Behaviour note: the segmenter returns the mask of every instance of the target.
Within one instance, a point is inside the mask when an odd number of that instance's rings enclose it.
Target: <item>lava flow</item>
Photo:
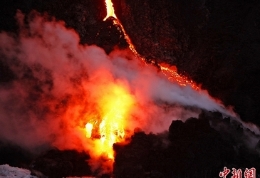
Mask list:
[[[97,151],[97,154],[101,155],[105,153],[108,158],[112,160],[114,159],[113,150],[112,148],[114,143],[124,141],[125,135],[125,130],[127,117],[129,116],[129,112],[133,106],[134,102],[134,97],[130,95],[126,88],[122,86],[114,84],[111,84],[111,86],[106,86],[107,94],[103,96],[102,95],[98,102],[99,109],[100,107],[99,114],[101,116],[96,115],[92,116],[92,117],[85,127],[86,131],[86,136],[89,138],[96,138],[100,140],[99,147]]]
[[[112,17],[117,18],[115,14],[113,4],[111,0],[105,0],[107,13],[106,17],[105,16],[104,21],[108,19],[107,18]]]
[[[99,106],[102,108],[98,115],[92,116],[92,117],[85,127],[86,133],[86,137],[99,140],[97,154],[101,155],[104,154],[111,160],[114,160],[113,149],[113,143],[124,141],[125,139],[126,118],[127,118],[130,110],[134,102],[134,98],[121,86],[115,85],[111,88],[108,89],[111,91],[108,96],[104,96],[99,102]],[[185,86],[189,85],[196,90],[200,88],[192,81],[187,79],[187,77],[182,76],[177,73],[177,68],[174,66],[170,66],[166,64],[156,64],[153,60],[151,64],[156,65],[165,76],[172,82],[176,82],[180,85]],[[109,17],[113,17],[113,24],[119,26],[124,35],[124,37],[128,44],[129,48],[138,59],[147,65],[146,59],[140,56],[123,26],[115,14],[112,1],[110,0],[105,0],[106,5],[107,15],[104,19],[105,22]]]
[[[134,103],[134,99],[124,87],[119,85],[114,85],[106,88],[108,90],[108,94],[102,97],[98,102],[100,108],[99,112],[94,114],[90,119],[85,126],[86,134],[86,138],[98,139],[96,144],[97,150],[95,150],[97,155],[103,155],[110,160],[114,161],[113,144],[117,142],[124,141],[125,137],[126,119],[129,114],[129,112]],[[104,22],[107,18],[112,17],[115,19],[117,18],[114,11],[113,4],[111,0],[105,0],[107,13],[106,17],[104,18]],[[123,29],[121,23],[117,20],[115,21]],[[128,37],[125,32],[124,30],[125,37]],[[127,41],[128,43],[131,41]]]
[[[118,142],[125,142],[132,134],[136,127],[147,133],[161,133],[167,130],[173,120],[184,120],[190,117],[197,117],[200,109],[214,111],[216,110],[225,113],[225,108],[209,96],[206,91],[196,92],[197,86],[191,81],[177,73],[177,68],[166,64],[157,64],[154,60],[149,63],[137,51],[126,31],[114,12],[112,1],[106,1],[107,15],[124,37],[129,46],[129,50],[114,49],[109,55],[102,49],[93,45],[80,45],[80,38],[75,30],[65,28],[64,22],[52,20],[50,21],[35,12],[30,13],[28,20],[22,12],[17,12],[17,18],[20,31],[18,36],[0,31],[0,56],[4,56],[3,61],[16,75],[15,79],[6,87],[0,88],[0,123],[5,126],[0,129],[0,134],[3,138],[23,147],[37,150],[43,145],[50,145],[62,150],[71,149],[87,152],[90,156],[88,163],[91,167],[93,172],[109,173],[113,171],[114,156],[113,145]]]
[[[200,88],[196,83],[189,79],[185,76],[178,74],[176,66],[171,66],[165,63],[158,64],[153,60],[152,59],[151,64],[152,64],[159,68],[159,69],[170,81],[174,82],[178,82],[178,84],[182,86],[186,86],[188,85],[192,87],[193,89],[197,90],[201,89]],[[129,46],[129,49],[134,53],[137,58],[146,64],[147,64],[146,59],[141,56],[137,51],[129,36],[124,28],[122,24],[116,16],[114,11],[113,4],[111,0],[106,0],[107,14],[107,15],[104,19],[104,21],[108,19],[108,17],[113,17],[113,24],[119,26],[124,35],[124,37]]]

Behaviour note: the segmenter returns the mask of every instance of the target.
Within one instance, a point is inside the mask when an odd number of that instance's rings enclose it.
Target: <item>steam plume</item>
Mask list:
[[[210,97],[206,91],[197,91],[188,86],[184,87],[168,81],[155,67],[146,65],[139,60],[128,50],[115,50],[108,55],[99,47],[79,44],[79,36],[74,30],[66,28],[62,21],[48,21],[35,12],[29,15],[29,23],[25,25],[23,13],[18,12],[16,16],[20,30],[18,35],[10,34],[6,32],[0,32],[0,52],[1,60],[15,73],[15,79],[10,82],[0,86],[0,135],[0,139],[10,141],[32,150],[47,144],[63,149],[73,149],[89,151],[93,158],[98,157],[91,152],[95,147],[96,142],[85,138],[84,126],[88,120],[89,111],[97,108],[97,101],[102,95],[109,94],[106,86],[119,85],[126,89],[136,101],[133,109],[127,120],[127,129],[131,131],[138,127],[147,132],[157,133],[167,130],[172,120],[184,120],[190,117],[196,117],[202,109],[221,112],[225,114],[231,114],[221,104]]]

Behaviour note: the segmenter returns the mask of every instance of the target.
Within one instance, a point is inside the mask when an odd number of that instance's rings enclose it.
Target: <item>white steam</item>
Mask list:
[[[84,119],[89,107],[95,104],[95,92],[102,96],[103,89],[110,83],[123,84],[137,100],[136,107],[128,121],[130,130],[138,127],[147,132],[160,132],[167,130],[172,120],[184,120],[190,117],[196,117],[202,109],[213,111],[219,111],[225,114],[230,114],[223,106],[210,97],[206,91],[194,91],[190,86],[184,87],[168,81],[166,77],[158,71],[155,67],[146,65],[141,62],[128,51],[115,50],[108,56],[103,49],[96,46],[80,45],[78,35],[74,30],[66,28],[63,22],[47,21],[35,13],[31,15],[28,26],[24,24],[24,15],[18,12],[17,17],[20,27],[20,32],[18,36],[4,32],[0,32],[0,56],[2,61],[15,73],[16,77],[13,81],[0,86],[0,139],[11,141],[24,147],[32,149],[47,144],[53,145],[63,149],[72,148],[90,150],[94,143],[84,138],[80,131],[86,123]]]

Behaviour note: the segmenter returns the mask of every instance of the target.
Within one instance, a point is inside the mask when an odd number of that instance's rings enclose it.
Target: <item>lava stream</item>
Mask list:
[[[105,154],[110,160],[114,160],[113,149],[113,144],[117,142],[125,141],[125,136],[126,120],[133,106],[134,99],[127,90],[123,86],[115,85],[110,88],[107,88],[108,92],[108,95],[104,96],[98,101],[100,109],[100,111],[92,116],[88,116],[88,120],[89,120],[85,126],[86,133],[86,137],[98,140],[98,150],[96,151],[99,156]],[[170,66],[166,64],[157,64],[154,60],[150,63],[157,66],[164,75],[172,82],[176,82],[180,85],[185,86],[189,85],[194,89],[200,89],[197,85],[186,77],[179,75],[175,66]],[[115,14],[113,4],[111,0],[105,0],[106,5],[107,15],[104,19],[105,22],[109,17],[113,17],[113,24],[119,26],[123,33],[125,39],[129,46],[129,49],[134,53],[137,58],[147,65],[146,59],[142,57],[137,51],[130,38],[126,32],[123,26]]]
[[[178,74],[177,69],[175,66],[171,66],[167,64],[163,63],[159,64],[152,60],[151,63],[152,64],[158,67],[161,72],[171,81],[174,82],[178,82],[178,84],[182,86],[186,86],[188,85],[192,87],[193,89],[197,90],[201,89],[200,88],[196,83],[189,79],[185,76]],[[116,16],[114,12],[113,4],[111,0],[106,0],[107,14],[106,18],[104,18],[104,21],[108,19],[110,17],[114,17],[113,22],[114,25],[118,25],[121,29],[124,35],[124,37],[129,46],[129,49],[134,53],[137,58],[146,64],[147,64],[146,59],[141,56],[137,51],[129,36],[123,26],[119,20]]]
[[[105,0],[106,7],[107,11],[107,14],[105,18],[104,17],[104,22],[107,18],[112,17],[117,18],[115,14],[113,4],[111,0]]]

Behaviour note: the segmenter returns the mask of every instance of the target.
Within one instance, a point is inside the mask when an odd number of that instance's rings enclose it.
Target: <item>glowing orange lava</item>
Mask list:
[[[106,18],[105,16],[104,21],[108,18],[111,17],[117,18],[115,14],[113,4],[111,0],[105,0],[107,12]]]
[[[114,160],[113,149],[113,144],[117,142],[124,141],[125,135],[126,121],[130,114],[131,109],[135,103],[134,98],[127,90],[125,87],[117,84],[112,84],[106,88],[106,95],[102,96],[98,101],[99,111],[96,115],[100,115],[98,119],[98,117],[89,118],[89,122],[85,125],[86,132],[86,136],[93,139],[98,138],[97,140],[99,141],[97,150],[95,150],[97,155],[102,155],[106,154],[107,158]]]
[[[87,116],[87,122],[85,126],[85,133],[87,138],[95,139],[97,146],[95,151],[94,149],[96,155],[104,155],[111,160],[114,160],[113,144],[117,142],[121,142],[125,140],[125,136],[126,122],[134,105],[135,101],[134,97],[131,95],[125,87],[117,84],[112,84],[106,88],[107,93],[97,100],[99,110]],[[158,64],[154,61],[152,61],[151,64],[157,66],[160,70],[169,80],[173,82],[177,82],[183,86],[189,85],[195,89],[200,89],[192,80],[188,80],[188,78],[180,75],[177,72],[177,68],[174,66],[170,66],[166,64]],[[136,57],[147,65],[146,59],[142,57],[137,51],[130,38],[126,32],[123,26],[115,14],[112,1],[110,0],[105,0],[107,12],[107,14],[103,21],[110,17],[114,17],[113,24],[119,26],[123,33],[126,41],[129,45],[129,49],[134,53]]]
[[[154,61],[151,61],[151,64],[156,65],[161,71],[170,81],[174,82],[178,82],[178,84],[182,86],[186,86],[188,85],[192,87],[192,88],[196,90],[197,90],[201,88],[194,82],[186,77],[179,74],[178,74],[176,66],[170,66],[167,64],[163,63],[159,64]],[[104,21],[109,17],[114,17],[113,23],[114,25],[118,25],[121,29],[124,35],[124,37],[129,46],[129,48],[138,58],[139,59],[145,63],[146,63],[146,59],[142,57],[141,56],[137,51],[135,47],[131,41],[130,37],[129,37],[120,21],[117,18],[114,12],[113,4],[111,0],[106,0],[107,14],[107,15],[104,20]]]
[[[169,66],[169,65],[165,63],[160,63],[162,64],[158,64],[162,72],[168,79],[170,81],[174,82],[178,82],[179,85],[184,86],[190,85],[193,89],[198,90],[200,89],[198,85],[194,82],[186,77],[187,76],[183,76],[179,74],[178,75],[177,68],[176,66]]]

